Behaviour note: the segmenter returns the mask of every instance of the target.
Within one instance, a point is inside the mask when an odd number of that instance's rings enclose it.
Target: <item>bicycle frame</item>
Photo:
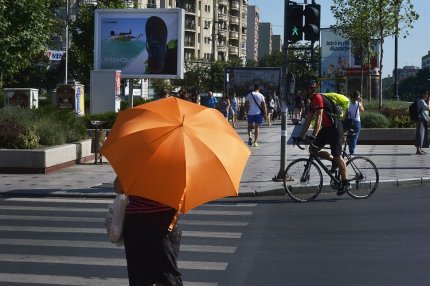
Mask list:
[[[318,156],[316,153],[310,153],[310,155],[304,169],[303,175],[301,179],[303,180],[304,179],[303,176],[307,176],[308,174],[310,164],[314,161],[316,161],[318,164],[325,172],[336,184],[340,184],[341,182],[338,176],[332,174],[330,171]]]

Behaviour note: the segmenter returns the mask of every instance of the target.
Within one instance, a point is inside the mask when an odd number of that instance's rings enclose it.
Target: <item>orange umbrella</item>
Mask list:
[[[102,154],[107,158],[117,175],[126,194],[140,196],[168,205],[184,213],[197,206],[222,197],[237,195],[241,177],[247,161],[250,155],[250,151],[243,141],[219,111],[173,97],[170,97],[148,103],[120,112],[101,150]]]

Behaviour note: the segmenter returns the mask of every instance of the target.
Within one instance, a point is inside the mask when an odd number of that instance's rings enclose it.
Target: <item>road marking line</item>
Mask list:
[[[180,218],[178,222],[179,222],[179,225],[196,225],[219,226],[246,226],[250,223],[247,222],[231,221],[215,221],[195,220],[185,220]]]
[[[34,232],[57,233],[81,233],[102,234],[106,234],[105,228],[85,228],[63,227],[50,227],[28,226],[0,226],[0,231],[25,232]],[[199,237],[222,238],[241,238],[241,233],[235,232],[222,232],[188,231],[182,231],[182,236],[193,237]]]
[[[90,241],[57,240],[49,240],[27,239],[0,239],[0,245],[28,246],[47,247],[59,247],[82,248],[94,248],[117,249],[123,249],[123,245],[119,246],[116,244],[108,242]],[[214,253],[222,253],[231,254],[235,253],[237,247],[226,246],[210,245],[198,245],[180,244],[180,252],[191,252]]]
[[[254,213],[251,211],[221,211],[203,210],[192,210],[186,214],[203,215],[219,215],[238,216],[250,216]]]
[[[92,213],[97,212],[103,212],[103,213],[107,212],[107,205],[106,208],[74,208],[56,207],[52,207],[32,206],[0,206],[0,210],[9,210],[30,211],[45,211],[66,212],[88,212]]]
[[[4,199],[4,201],[17,202],[39,202],[43,203],[47,202],[54,203],[52,202],[61,203],[79,203],[86,204],[84,203],[93,204],[111,204],[113,201],[113,199],[97,199],[75,198],[47,198],[41,197],[39,198],[8,198]]]
[[[230,238],[237,239],[241,238],[241,236],[242,234],[238,232],[217,232],[199,231],[182,231],[182,235],[186,237],[196,237],[215,238]]]
[[[32,221],[41,221],[72,222],[97,222],[104,223],[104,218],[90,217],[83,217],[67,216],[69,217],[61,216],[36,216],[14,215],[0,215],[0,220],[9,220]],[[185,225],[196,225],[219,226],[246,226],[250,223],[246,222],[232,221],[224,221],[186,220],[179,219],[179,223]]]
[[[26,274],[1,273],[0,282],[9,283],[31,284],[54,285],[66,285],[85,286],[92,285],[115,286],[123,286],[128,285],[128,279],[118,278],[108,278],[104,279],[92,278],[86,278],[71,276],[46,275]],[[217,283],[201,282],[193,282],[183,281],[184,286],[217,286]]]
[[[51,216],[31,216],[11,215],[0,215],[0,220],[19,220],[24,221],[22,220],[29,221],[56,221],[67,222],[65,221],[72,222],[104,222],[104,218],[78,217],[71,216],[67,217],[63,217],[61,216],[57,217]]]
[[[87,257],[83,256],[57,256],[37,255],[15,254],[1,254],[0,259],[1,262],[14,262],[37,263],[69,264],[80,265],[107,266],[119,266],[126,267],[126,260],[122,258]],[[228,263],[224,262],[189,261],[183,261],[179,260],[178,263],[179,268],[183,269],[196,270],[208,270],[219,271],[226,270]]]

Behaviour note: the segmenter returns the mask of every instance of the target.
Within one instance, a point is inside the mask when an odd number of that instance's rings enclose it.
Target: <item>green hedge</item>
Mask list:
[[[2,130],[5,132],[0,132],[0,148],[17,149],[33,149],[42,146],[59,145],[74,142],[88,138],[87,133],[87,128],[84,119],[76,116],[75,111],[54,109],[50,107],[45,107],[37,109],[24,109],[17,107],[12,108],[4,108],[0,109],[0,123],[9,127]]]

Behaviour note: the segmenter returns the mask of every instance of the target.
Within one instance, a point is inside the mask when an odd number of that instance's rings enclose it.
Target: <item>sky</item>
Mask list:
[[[414,22],[414,28],[409,31],[409,36],[404,39],[402,35],[398,39],[398,69],[407,66],[416,66],[421,68],[421,61],[423,56],[427,55],[430,50],[430,0],[412,0],[412,3],[420,16],[418,20]],[[279,35],[283,36],[284,6],[285,0],[249,0],[247,5],[256,5],[260,10],[260,22],[270,22],[272,25],[273,34]],[[383,77],[391,75],[394,68],[394,37],[387,37],[384,42],[383,69]],[[332,4],[332,0],[316,0],[316,3],[321,5],[321,28],[328,28],[330,25],[335,24],[335,20],[330,10]],[[298,4],[305,2],[304,0],[296,0]],[[313,1],[309,0],[307,2],[310,3]]]

